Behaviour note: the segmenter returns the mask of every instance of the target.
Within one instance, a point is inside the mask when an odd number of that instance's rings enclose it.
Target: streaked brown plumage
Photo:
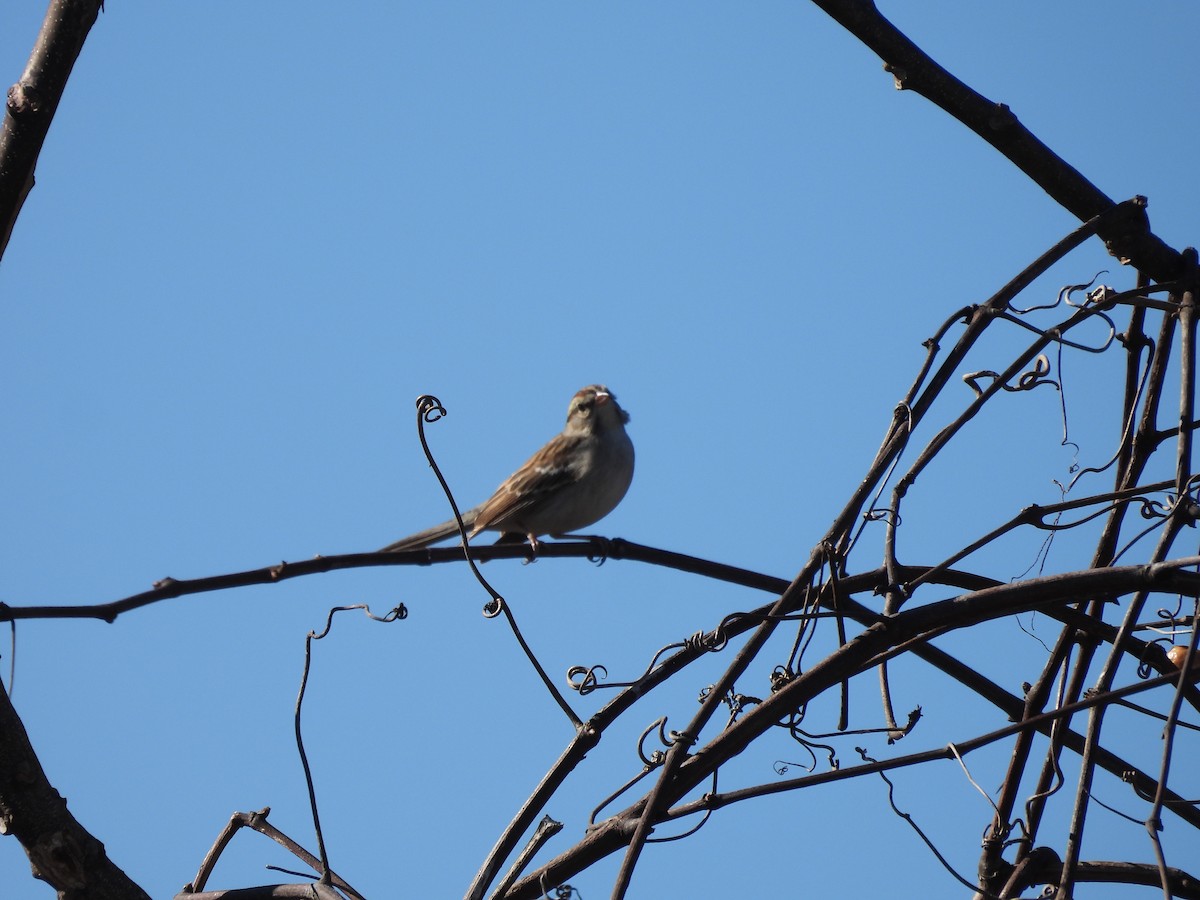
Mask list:
[[[501,531],[501,540],[528,539],[536,551],[538,535],[560,536],[591,525],[611,512],[624,496],[633,478],[634,450],[624,426],[630,418],[604,385],[591,385],[578,391],[571,400],[564,430],[533,455],[482,504],[463,513],[463,521],[472,537],[485,530]],[[388,545],[383,551],[419,549],[458,533],[457,522],[451,520]]]

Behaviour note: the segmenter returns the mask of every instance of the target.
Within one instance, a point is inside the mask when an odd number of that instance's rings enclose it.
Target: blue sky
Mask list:
[[[790,577],[860,479],[924,354],[920,344],[954,309],[983,299],[1077,223],[988,146],[917,95],[896,92],[877,59],[814,6],[802,3],[365,3],[336,8],[230,3],[107,5],[76,67],[0,272],[0,510],[0,599],[13,604],[102,602],[138,592],[162,576],[193,577],[378,546],[447,516],[413,431],[413,399],[433,392],[451,412],[429,435],[461,502],[474,504],[559,427],[576,388],[603,380],[631,413],[638,468],[632,490],[602,532]],[[387,627],[345,617],[317,650],[306,724],[333,865],[370,897],[460,895],[497,834],[570,735],[463,568],[362,571],[171,601],[114,623],[35,622],[19,628],[15,701],[52,781],[118,862],[156,898],[187,883],[230,812],[270,806],[279,827],[312,844],[290,723],[306,635],[336,603],[368,602],[380,613],[403,600],[411,618]],[[1196,7],[1181,3],[880,4],[904,32],[969,85],[1010,107],[1032,131],[1116,200],[1144,193],[1155,232],[1178,249],[1195,241]],[[817,897],[846,882],[821,834],[870,839],[878,869],[854,873],[855,894],[872,895],[901,877],[947,895],[955,886],[886,805],[881,783],[864,781],[727,809],[693,839],[649,849],[632,896],[720,896],[737,890],[764,841],[795,843],[785,863],[752,867],[763,895],[804,886]],[[546,560],[488,568],[552,674],[582,662],[636,675],[656,650],[767,598],[636,564]],[[928,561],[1029,503],[1054,501],[1072,455],[1059,446],[1058,397],[1048,390],[1002,406],[924,477],[912,507],[911,561]],[[685,722],[720,658],[684,685],[634,709],[548,811],[568,824],[554,851],[580,835],[590,804],[637,770],[632,740],[660,714]],[[949,768],[900,777],[901,798],[969,874],[979,840],[936,820],[941,804],[988,808]],[[924,705],[931,727],[907,751],[967,736],[987,725],[959,718],[967,701],[916,669],[892,675],[906,705]],[[19,78],[44,10],[25,1],[0,10],[0,55],[6,85]],[[270,882],[262,863],[291,864],[259,837],[240,837],[213,887]],[[1091,244],[1039,283],[1040,299],[1106,268],[1117,288],[1133,278]],[[1013,690],[1036,672],[1041,649],[1010,626],[995,629],[1025,666],[979,659]],[[0,881],[21,897],[46,898],[14,841],[0,839]],[[1106,458],[1114,435],[1079,406],[1071,422],[1085,464]],[[782,740],[740,761],[733,784],[772,780],[771,762],[794,751]],[[1025,535],[988,558],[998,578],[1021,574],[1041,540]],[[1121,371],[1115,358],[1072,360],[1080,393]],[[1149,858],[1143,833],[1115,821],[1098,829],[1094,852],[1132,841]],[[608,893],[617,860],[574,882],[588,900]],[[858,688],[859,727],[878,724],[871,679]],[[984,347],[976,368],[1002,367],[1015,344]]]

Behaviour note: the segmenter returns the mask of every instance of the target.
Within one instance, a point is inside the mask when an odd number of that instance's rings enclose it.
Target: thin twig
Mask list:
[[[306,636],[303,673],[294,713],[294,729],[296,742],[305,778],[318,849],[319,863],[319,879],[322,884],[330,884],[332,880],[319,814],[312,772],[304,746],[301,725],[301,713],[310,671],[312,643],[327,636],[331,630],[333,618],[336,613],[356,609],[362,610],[367,617],[374,621],[386,623],[405,618],[407,613],[403,605],[398,606],[382,617],[374,615],[366,604],[354,604],[332,608],[327,615],[325,626],[319,634],[310,630]]]

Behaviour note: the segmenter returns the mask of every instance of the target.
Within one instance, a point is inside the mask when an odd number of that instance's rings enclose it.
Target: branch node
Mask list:
[[[904,68],[887,63],[884,63],[883,70],[893,75],[895,88],[896,90],[901,91],[906,89],[907,72]]]
[[[1011,128],[1017,126],[1019,122],[1016,116],[1007,104],[998,102],[993,107],[988,118],[988,127],[994,131],[1003,131]]]
[[[1104,240],[1107,251],[1124,265],[1130,264],[1138,249],[1150,234],[1149,220],[1146,211],[1148,202],[1145,196],[1137,195],[1128,201],[1118,204],[1105,214],[1106,220],[1096,233]]]
[[[7,93],[7,108],[9,113],[15,119],[26,121],[37,117],[43,108],[39,94],[35,86],[25,82],[18,81],[10,87]]]

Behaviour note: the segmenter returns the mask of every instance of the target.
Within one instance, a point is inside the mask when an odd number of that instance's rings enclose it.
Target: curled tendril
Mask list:
[[[1059,387],[1057,382],[1045,378],[1051,370],[1051,365],[1048,358],[1045,354],[1039,354],[1035,361],[1033,369],[1019,376],[1015,390],[1028,390],[1041,384],[1049,384]]]
[[[1072,307],[1081,308],[1089,304],[1097,304],[1105,300],[1113,290],[1106,285],[1101,285],[1091,292],[1089,290],[1103,274],[1108,274],[1108,270],[1101,270],[1086,284],[1071,285],[1063,288],[1059,295],[1063,302]],[[1082,304],[1073,302],[1072,297],[1081,291],[1088,291]]]
[[[900,527],[902,523],[902,517],[890,508],[873,508],[863,513],[862,517],[865,522],[884,522],[895,527]]]
[[[599,536],[591,536],[591,546],[597,551],[588,553],[587,560],[598,567],[603,565],[610,558],[610,551],[611,541],[607,538]]]
[[[487,592],[492,599],[483,607],[483,615],[488,618],[493,618],[507,611],[502,597],[484,578],[470,552],[467,529],[448,483],[437,464],[427,439],[425,429],[426,424],[438,421],[447,414],[447,410],[434,395],[422,395],[416,400],[418,437],[424,454],[440,485],[452,510],[462,541],[463,552],[474,577]],[[515,622],[509,613],[510,624],[516,630]],[[543,677],[552,693],[556,693],[545,677]]]
[[[770,674],[769,678],[771,686],[771,692],[775,693],[781,690],[797,677],[797,674],[789,667],[777,665]]]
[[[1180,623],[1179,618],[1182,612],[1182,595],[1177,597],[1177,604],[1173,612],[1165,608],[1161,608],[1156,611],[1160,619],[1168,620],[1173,628]]]
[[[1029,838],[1029,833],[1024,820],[1019,817],[1006,824],[998,823],[994,820],[985,827],[983,833],[983,840],[988,841],[995,839],[1001,840],[1006,848]],[[1016,833],[1017,837],[1012,836]]]
[[[724,649],[728,642],[728,637],[726,633],[726,625],[730,617],[726,617],[712,632],[697,632],[676,646],[692,650],[703,650],[709,652],[718,652]]]
[[[1140,514],[1143,519],[1162,518],[1166,518],[1170,513],[1174,505],[1174,501],[1171,497],[1164,501],[1161,501],[1149,498],[1138,498],[1140,505]]]
[[[665,756],[662,750],[657,749],[647,753],[645,749],[645,743],[647,739],[656,728],[659,730],[660,739],[665,746],[670,746],[667,742],[662,730],[667,720],[665,716],[651,723],[642,733],[637,743],[637,753],[643,764],[649,769],[655,768],[663,764]]]
[[[781,760],[777,760],[773,763],[773,767],[776,773],[781,776],[788,772],[790,767],[796,767],[801,768],[810,773],[814,772],[817,764],[817,759],[811,748],[806,745],[803,741],[800,745],[809,753],[810,761],[808,764]]]
[[[1163,503],[1140,497],[1142,518],[1164,518],[1169,516],[1176,505],[1176,500],[1169,496]],[[1142,539],[1158,527],[1159,522],[1152,522],[1126,542],[1114,555],[1110,561],[1110,565],[1114,565]]]
[[[1043,385],[1049,385],[1060,391],[1061,385],[1055,380],[1046,377],[1052,369],[1048,357],[1044,354],[1039,354],[1035,361],[1032,369],[1021,374],[1017,379],[1015,387],[1001,382],[1000,386],[1004,391],[1013,392],[1028,391]],[[980,378],[990,378],[997,381],[1001,374],[990,370],[983,370],[977,372],[969,373],[962,376],[963,381],[974,391],[977,397],[982,397],[984,393],[978,382]]]
[[[812,765],[807,770],[811,772],[815,768],[817,761],[817,750],[822,751],[825,755],[831,769],[836,770],[840,768],[840,763],[837,757],[835,748],[830,745],[815,741],[799,727],[802,717],[794,719],[790,724],[785,726],[794,740],[807,751],[812,758]]]
[[[666,720],[666,716],[660,720],[659,731],[660,739],[665,746],[671,747],[678,743],[684,743],[690,745],[696,743],[696,738],[686,731],[680,731],[672,730],[668,732],[665,730]]]
[[[603,673],[601,677],[607,677],[607,670],[601,665],[590,667],[576,665],[568,668],[567,677],[569,685],[583,695],[599,689],[627,688],[637,684],[654,672],[663,658],[670,652],[679,650],[692,651],[721,652],[727,645],[728,639],[725,633],[726,624],[744,614],[734,613],[729,616],[711,632],[697,632],[681,641],[673,642],[659,649],[654,655],[644,671],[632,681],[601,683],[594,673]]]
[[[568,669],[567,675],[568,687],[578,692],[580,696],[585,696],[599,687],[599,680],[607,677],[607,670],[605,666],[598,664],[590,667],[574,665]]]
[[[1102,299],[1106,299],[1111,289],[1104,285],[1088,294],[1084,305],[1073,302],[1071,298],[1077,293],[1092,287],[1101,275],[1108,274],[1107,270],[1101,270],[1086,284],[1067,285],[1060,289],[1054,303],[1038,304],[1025,308],[1018,308],[1009,303],[1007,305],[1007,310],[1017,315],[1024,315],[1036,311],[1053,309],[1062,304],[1078,308],[1094,302],[1093,297],[1103,291]]]
[[[1164,500],[1160,501],[1148,498],[1138,498],[1140,505],[1140,514],[1144,519],[1159,518],[1165,518],[1175,515],[1185,518],[1188,523],[1194,523],[1200,516],[1200,507],[1190,494],[1179,495],[1169,494]]]
[[[760,704],[764,701],[759,698],[729,690],[721,700],[730,710],[730,723],[734,722],[745,710],[747,706]],[[711,694],[713,686],[711,685],[700,691],[699,700],[701,703]],[[672,731],[673,736],[678,739],[681,735]]]
[[[654,721],[643,731],[638,740],[636,750],[643,765],[642,771],[634,775],[596,806],[591,812],[588,819],[588,829],[592,828],[601,812],[612,803],[640,782],[650,773],[663,765],[666,759],[666,754],[661,748],[647,752],[645,745],[647,740],[657,727],[659,734],[659,738],[668,746],[666,735],[662,732],[667,718],[663,717]]]
[[[1170,637],[1164,637],[1148,642],[1140,655],[1136,671],[1139,678],[1145,680],[1153,676],[1156,672],[1149,660],[1149,656],[1156,655],[1160,656],[1166,652],[1164,648],[1172,645],[1175,641]]]
[[[301,714],[309,680],[313,641],[324,639],[330,633],[335,615],[340,612],[360,610],[371,620],[383,623],[388,623],[406,618],[407,610],[403,603],[399,604],[382,617],[374,614],[367,603],[359,603],[330,608],[324,626],[320,632],[311,630],[306,634],[303,671],[293,717],[294,734],[306,784],[314,828],[318,846],[319,870],[328,876],[330,869],[319,814],[315,786],[303,740],[301,721]]]
[[[1113,303],[1118,295],[1116,291],[1107,285],[1101,285],[1087,293],[1084,305],[1092,305],[1101,308],[1107,307]],[[1106,272],[1102,272],[1098,274],[1106,274]]]
[[[408,611],[405,605],[401,603],[387,613],[381,616],[372,612],[368,604],[361,603],[334,607],[329,610],[324,627],[320,632],[310,631],[308,635],[312,640],[322,640],[330,633],[335,614],[346,611],[361,610],[367,618],[377,622],[386,623],[407,619]]]
[[[432,423],[447,415],[447,411],[439,399],[432,395],[420,395],[416,401],[416,406],[423,421],[427,423]]]
[[[720,652],[728,646],[728,631],[732,624],[747,619],[758,621],[806,621],[813,617],[810,612],[776,616],[760,613],[735,612],[724,617],[713,630],[696,632],[683,640],[670,643],[657,651],[641,675],[630,681],[601,683],[594,673],[603,673],[600,677],[607,677],[607,670],[601,665],[590,667],[577,665],[569,668],[566,677],[572,689],[579,691],[581,695],[600,689],[628,688],[640,682],[655,671],[664,657],[673,651],[700,651],[713,653]],[[708,688],[701,692],[701,699],[708,694]],[[489,608],[485,607],[485,615],[489,615]],[[778,676],[772,675],[773,683]],[[493,610],[490,615],[498,614]],[[503,597],[497,601],[503,603]]]

